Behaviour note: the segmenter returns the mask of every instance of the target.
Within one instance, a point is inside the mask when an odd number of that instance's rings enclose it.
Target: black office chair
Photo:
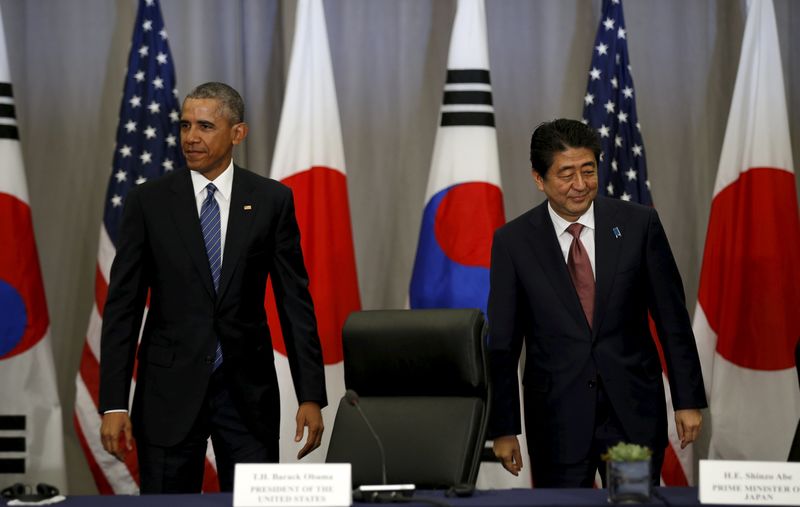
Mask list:
[[[438,309],[434,310],[393,310],[354,312],[346,321],[343,331],[345,385],[358,394],[360,406],[382,441],[385,449],[388,483],[412,483],[423,489],[445,488],[460,484],[474,484],[485,439],[489,410],[489,391],[485,351],[486,324],[481,310]],[[344,397],[340,402],[333,427],[326,461],[330,463],[352,462],[353,486],[382,483],[380,449],[356,409]]]
[[[800,421],[799,419],[788,458],[788,461],[793,462],[800,462]],[[798,340],[795,350],[796,370],[797,370],[798,380],[800,383],[800,337]]]

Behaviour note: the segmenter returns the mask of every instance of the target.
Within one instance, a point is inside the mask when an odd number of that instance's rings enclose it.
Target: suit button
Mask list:
[[[589,380],[587,384],[589,388],[595,388],[596,386],[596,381],[594,380]]]
[[[210,355],[206,355],[208,356],[205,356],[204,361],[206,364],[212,364],[214,360],[214,357]]]

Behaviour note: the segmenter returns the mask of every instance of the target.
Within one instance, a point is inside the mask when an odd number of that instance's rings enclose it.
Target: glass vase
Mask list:
[[[634,503],[649,502],[651,494],[651,464],[649,459],[641,461],[607,461],[607,484],[610,503]]]

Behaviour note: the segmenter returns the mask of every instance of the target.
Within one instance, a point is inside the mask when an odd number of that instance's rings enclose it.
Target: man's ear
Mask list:
[[[235,145],[241,144],[247,136],[249,129],[248,125],[244,122],[240,122],[232,127],[233,131],[233,138],[232,143]]]
[[[532,174],[537,187],[540,191],[544,191],[544,181],[540,173],[532,169]]]

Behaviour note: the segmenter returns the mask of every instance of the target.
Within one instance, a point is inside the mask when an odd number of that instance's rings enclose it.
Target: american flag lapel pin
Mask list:
[[[245,204],[243,207],[244,210],[247,211],[251,211],[252,209],[252,205],[248,204]]]
[[[622,234],[619,228],[620,227],[613,227],[612,229],[615,239],[618,239],[622,237]]]

